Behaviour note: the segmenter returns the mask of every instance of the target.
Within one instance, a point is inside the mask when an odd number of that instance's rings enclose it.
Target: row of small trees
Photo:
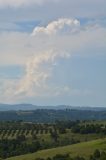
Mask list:
[[[17,130],[12,130],[14,129],[6,130],[0,130],[0,137],[6,137],[4,138],[13,137],[15,136],[15,137],[19,135],[32,136],[34,134],[48,134],[49,132],[49,134],[54,130],[50,128],[51,129],[41,130],[37,130],[31,129],[33,130],[23,130],[25,129]]]
[[[50,124],[46,123],[48,124],[44,123],[32,123],[20,121],[9,121],[11,122],[5,121],[7,122],[0,122],[0,130],[6,130],[10,129],[19,130],[23,129],[26,130],[44,130],[48,129],[52,127],[53,129],[55,126],[55,124]]]

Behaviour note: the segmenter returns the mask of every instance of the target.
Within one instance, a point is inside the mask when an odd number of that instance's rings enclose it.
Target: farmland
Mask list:
[[[20,155],[31,153],[36,153],[41,150],[50,149],[58,147],[66,146],[70,145],[79,144],[83,142],[91,142],[92,140],[103,139],[105,138],[106,130],[105,120],[103,123],[99,121],[57,121],[54,123],[37,123],[18,121],[8,121],[6,122],[0,122],[0,154],[3,159]]]

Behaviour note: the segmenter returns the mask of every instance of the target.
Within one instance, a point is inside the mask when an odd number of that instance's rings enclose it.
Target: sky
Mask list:
[[[11,104],[18,103],[30,103],[38,105],[62,105],[85,106],[106,107],[106,36],[106,0],[60,0],[0,0],[0,103],[7,103]]]

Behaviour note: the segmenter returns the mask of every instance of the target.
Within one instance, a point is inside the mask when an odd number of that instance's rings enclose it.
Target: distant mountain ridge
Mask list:
[[[51,105],[45,106],[47,105],[43,106],[38,105],[40,106],[37,105],[29,104],[22,103],[24,104],[2,104],[1,102],[0,107],[0,111],[8,111],[12,110],[16,111],[21,110],[29,110],[44,109],[57,109],[55,110],[62,109],[68,109],[83,110],[87,110],[102,111],[106,111],[106,107],[97,107],[83,106],[78,106],[64,105],[50,106]]]
[[[37,109],[37,106],[36,105],[28,104],[0,104],[0,111],[4,111],[15,110],[15,111],[20,110],[33,110]]]

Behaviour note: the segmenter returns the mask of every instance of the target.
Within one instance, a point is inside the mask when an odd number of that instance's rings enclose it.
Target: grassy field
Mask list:
[[[95,149],[105,150],[106,152],[106,139],[98,139],[100,140],[95,140],[87,142],[83,142],[78,144],[71,145],[63,147],[61,147],[50,149],[39,151],[35,153],[31,154],[28,154],[24,155],[11,158],[6,159],[9,160],[34,160],[39,157],[42,158],[52,157],[57,154],[63,154],[67,153],[71,155],[69,156],[73,156],[71,157],[79,155],[85,157],[89,157],[89,155],[93,153]]]

